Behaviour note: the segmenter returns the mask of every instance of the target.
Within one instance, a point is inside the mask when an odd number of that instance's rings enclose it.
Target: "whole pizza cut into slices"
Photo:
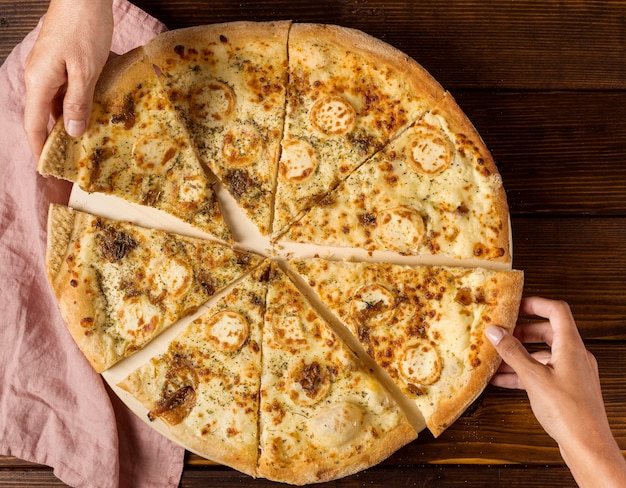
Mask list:
[[[128,201],[164,211],[224,241],[231,241],[232,237],[225,222],[208,174],[197,159],[184,131],[158,82],[153,66],[145,57],[142,49],[138,48],[111,60],[105,67],[95,89],[92,114],[86,132],[79,138],[70,137],[65,131],[62,118],[57,121],[47,141],[38,164],[38,170],[42,175],[62,178],[76,183],[85,191],[114,195]]]
[[[235,468],[255,477],[258,454],[258,419],[261,370],[261,347],[267,285],[266,281],[268,266],[261,266],[235,285],[226,295],[195,320],[170,343],[166,352],[156,356],[133,372],[118,385],[144,404],[151,421],[162,420],[177,440],[204,457]]]
[[[345,178],[359,165],[396,135],[432,108],[443,95],[443,89],[425,70],[409,57],[386,44],[359,31],[334,26],[310,24],[293,24],[289,37],[289,84],[285,127],[277,181],[274,233],[282,231],[305,210]]]
[[[501,178],[490,154],[476,131],[450,95],[446,94],[443,100],[431,111],[359,168],[299,221],[294,224],[285,235],[284,240],[365,249],[369,251],[392,251],[406,255],[441,255],[464,259],[482,259],[500,262],[510,262],[508,208]]]
[[[483,335],[486,325],[497,325],[512,331],[516,322],[523,284],[523,273],[518,271],[492,271],[479,268],[413,267],[380,263],[357,263],[310,259],[292,260],[293,268],[304,277],[322,301],[340,320],[379,365],[383,367],[403,393],[415,402],[425,419],[429,429],[436,437],[456,420],[483,390],[499,365],[499,356]]]
[[[262,234],[270,234],[276,171],[283,128],[287,79],[287,38],[290,22],[266,23],[243,22],[194,27],[162,34],[144,46],[151,61],[158,67],[161,82],[201,158],[214,172]]]
[[[488,324],[514,329],[523,285],[523,272],[513,270],[509,213],[502,181],[490,152],[453,98],[418,63],[394,48],[359,31],[336,26],[275,21],[226,23],[171,31],[106,64],[95,91],[92,117],[83,137],[69,137],[60,119],[51,132],[38,165],[39,174],[71,180],[88,194],[69,199],[77,207],[50,206],[46,270],[68,330],[86,358],[132,409],[186,448],[252,476],[298,485],[334,480],[373,466],[416,438],[426,426],[437,437],[481,394],[501,360],[483,333]],[[181,220],[204,232],[189,238]],[[126,221],[137,214],[137,221],[150,222],[150,229]],[[334,255],[335,260],[308,257]],[[163,211],[179,219],[164,219]]]
[[[267,306],[263,336],[263,362],[261,382],[260,409],[259,475],[271,479],[298,485],[332,480],[361,470],[381,461],[418,436],[390,394],[336,334],[284,273],[274,265],[267,295]]]
[[[101,372],[144,346],[162,331],[181,318],[193,312],[217,292],[259,264],[262,259],[257,255],[233,250],[228,246],[212,241],[187,237],[141,227],[128,223],[106,219],[59,205],[52,205],[49,212],[46,269],[62,315],[76,343],[97,372]]]

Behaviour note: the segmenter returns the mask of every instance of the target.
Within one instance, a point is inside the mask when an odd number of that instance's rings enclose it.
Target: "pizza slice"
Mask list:
[[[369,251],[391,251],[405,255],[444,255],[452,258],[479,259],[510,263],[508,206],[501,178],[490,154],[478,134],[451,96],[447,95],[435,108],[362,166],[290,228],[283,238],[288,241],[365,249]]]
[[[271,231],[275,178],[283,126],[287,77],[287,38],[290,22],[267,23],[241,22],[202,26],[168,32],[156,37],[145,46],[146,51],[160,73],[160,80],[188,133],[200,157],[219,178],[228,191],[264,235]]]
[[[258,420],[261,360],[262,329],[265,305],[267,265],[256,269],[239,282],[222,298],[194,321],[171,342],[166,352],[154,357],[134,371],[117,386],[128,392],[148,410],[148,418],[152,421],[159,419],[165,423],[173,436],[187,448],[205,457],[255,477],[258,454]]]
[[[389,393],[341,340],[284,273],[275,264],[269,282],[262,349],[263,353],[260,405],[260,453],[258,474],[272,480],[295,484],[322,482],[348,475],[380,462],[401,447],[416,438],[416,432]]]
[[[518,271],[492,271],[478,268],[412,267],[380,263],[359,263],[330,261],[318,259],[292,260],[293,268],[301,274],[323,302],[386,372],[407,397],[413,400],[423,415],[430,431],[437,437],[456,420],[484,389],[499,364],[499,356],[483,334],[488,324],[502,326],[512,331],[515,325],[523,286],[523,273]]]
[[[275,209],[274,232],[279,233],[316,201],[349,175],[359,165],[432,107],[443,95],[443,89],[423,68],[410,58],[383,42],[358,31],[331,25],[293,24],[289,38],[289,81],[285,127],[278,173]]]
[[[162,91],[152,65],[139,48],[111,60],[105,67],[95,89],[93,108],[89,125],[82,137],[72,138],[65,131],[62,118],[57,121],[47,141],[38,164],[38,172],[45,176],[53,176],[75,182],[85,191],[111,194],[131,202],[162,210],[224,241],[232,241],[230,232],[224,221],[211,181],[211,175],[206,172],[194,154],[183,128],[178,122],[173,109]]]
[[[161,332],[181,318],[193,312],[217,292],[258,265],[263,259],[256,255],[233,250],[228,246],[216,242],[177,235],[140,227],[129,223],[106,219],[58,205],[52,205],[49,212],[46,269],[62,315],[74,340],[97,372],[101,372],[141,348]]]

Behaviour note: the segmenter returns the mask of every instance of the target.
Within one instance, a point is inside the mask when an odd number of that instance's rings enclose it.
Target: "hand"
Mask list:
[[[492,380],[493,385],[509,388],[521,388],[527,391],[533,412],[544,429],[558,443],[562,455],[580,486],[626,486],[626,463],[612,435],[603,401],[596,359],[585,347],[568,305],[563,302],[534,297],[522,301],[520,315],[533,315],[547,319],[519,325],[512,336],[502,328],[491,326],[487,328],[486,335],[505,361]],[[552,350],[529,354],[521,343],[546,343]]]
[[[112,0],[52,0],[38,37],[25,62],[25,73],[26,95],[24,118],[24,125],[28,141],[34,156],[39,157],[47,136],[47,128],[51,117],[59,117],[62,107],[66,131],[73,136],[80,136],[87,127],[91,111],[94,87],[110,52],[113,28]]]

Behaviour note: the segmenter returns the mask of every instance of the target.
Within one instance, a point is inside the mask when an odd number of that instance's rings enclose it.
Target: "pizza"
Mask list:
[[[416,437],[416,432],[389,393],[350,349],[343,343],[292,282],[275,264],[262,266],[232,288],[225,297],[194,321],[170,343],[167,352],[154,357],[131,373],[119,385],[144,405],[151,420],[158,418],[164,422],[174,437],[198,453],[251,475],[299,485],[330,480],[361,470],[381,460]]]
[[[384,459],[416,437],[416,432],[390,394],[376,378],[339,337],[287,276],[275,267],[269,282],[263,337],[263,362],[260,401],[259,475],[270,479],[299,485],[332,480],[361,470]]]
[[[102,218],[59,205],[52,205],[49,212],[46,268],[62,314],[75,341],[96,371],[101,372],[141,348],[162,331],[183,317],[193,312],[218,291],[257,265],[261,260],[260,256],[235,250],[218,242],[192,238],[140,227],[129,223]]]
[[[285,21],[267,24],[263,30],[248,22],[231,23],[226,33],[221,25],[196,27],[165,33],[155,38],[145,46],[146,53],[159,71],[161,81],[178,117],[186,128],[196,151],[203,162],[214,172],[263,235],[271,232],[276,171],[283,126],[287,80],[287,35],[290,23]]]
[[[375,361],[384,369],[407,397],[413,400],[425,419],[427,427],[437,437],[475,400],[491,378],[499,365],[497,354],[484,338],[484,329],[489,325],[497,325],[512,330],[510,318],[515,315],[521,298],[522,272],[428,266],[414,267],[384,263],[339,262],[317,259],[293,260],[292,266],[310,285],[324,305],[328,307]]]
[[[148,418],[152,421],[159,419],[165,423],[174,437],[197,453],[255,477],[257,471],[259,395],[262,362],[261,350],[268,268],[267,264],[259,267],[235,285],[214,305],[205,310],[170,342],[166,351],[153,357],[130,374],[119,385],[145,406]]]
[[[51,132],[38,165],[39,173],[75,182],[69,206],[50,205],[46,270],[68,330],[86,359],[124,401],[149,424],[193,452],[253,476],[298,485],[335,480],[378,463],[428,429],[437,438],[479,397],[500,361],[483,332],[489,323],[513,330],[523,289],[523,273],[513,269],[509,214],[503,182],[490,152],[455,100],[418,63],[391,46],[361,32],[343,27],[278,21],[216,24],[168,32],[106,65],[94,95],[94,110],[87,130],[82,137],[70,138],[59,119]]]
[[[289,83],[284,134],[277,181],[274,231],[279,232],[347,176],[370,156],[379,150],[392,138],[431,109],[444,92],[440,85],[424,70],[407,56],[383,43],[356,31],[330,25],[294,24],[289,39]]]
[[[232,237],[226,225],[209,175],[198,161],[183,127],[178,123],[170,104],[161,88],[152,65],[141,49],[137,49],[110,61],[96,85],[90,122],[84,135],[79,138],[72,138],[65,131],[62,118],[58,120],[47,140],[38,164],[38,172],[45,176],[53,176],[74,182],[86,191],[110,194],[140,205],[156,208],[174,216],[222,240],[231,241]]]
[[[434,108],[386,147],[362,165],[287,231],[284,240],[305,243],[322,243],[333,246],[365,249],[369,251],[388,251],[409,255],[445,255],[458,259],[485,259],[494,262],[510,262],[508,209],[501,178],[489,153],[476,131],[463,114],[451,95],[447,94]]]

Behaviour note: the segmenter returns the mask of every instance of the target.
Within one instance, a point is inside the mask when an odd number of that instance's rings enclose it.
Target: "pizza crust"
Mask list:
[[[466,409],[479,397],[497,370],[501,362],[501,358],[490,342],[484,335],[484,331],[480,335],[477,347],[476,357],[481,363],[466,373],[468,378],[458,382],[464,386],[462,386],[453,397],[438,404],[436,410],[427,420],[427,425],[432,434],[436,437],[440,435],[461,416]],[[515,271],[502,276],[497,285],[499,292],[499,302],[497,308],[490,316],[491,320],[490,324],[502,327],[511,333],[515,327],[523,286],[523,273]]]

